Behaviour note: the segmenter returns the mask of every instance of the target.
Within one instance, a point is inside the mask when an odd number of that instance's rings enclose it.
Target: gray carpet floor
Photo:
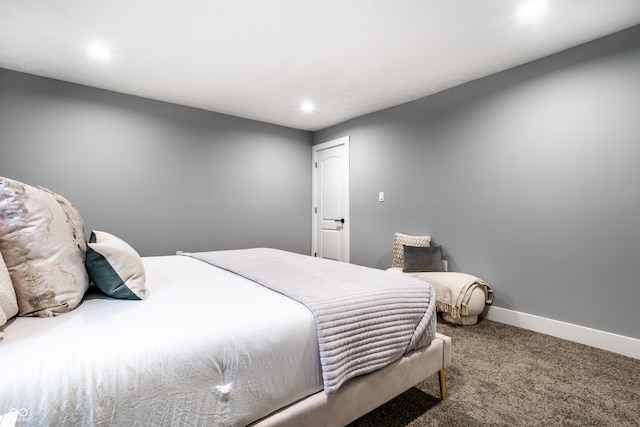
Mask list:
[[[459,326],[448,324],[439,319],[438,331],[452,338],[452,365],[446,372],[447,400],[441,401],[437,374],[354,422],[348,427],[459,426],[640,426],[640,360],[522,329],[486,320],[472,326]]]

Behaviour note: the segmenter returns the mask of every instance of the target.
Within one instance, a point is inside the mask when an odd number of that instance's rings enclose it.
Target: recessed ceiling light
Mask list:
[[[520,21],[525,22],[532,22],[538,19],[543,15],[547,8],[547,0],[526,0],[519,5],[518,10],[518,17]]]
[[[112,56],[112,52],[108,45],[100,42],[89,42],[87,46],[88,53],[90,57],[98,61],[104,62],[110,60]]]
[[[303,112],[308,113],[312,112],[314,110],[314,106],[313,102],[309,101],[305,101],[301,103],[300,107]]]

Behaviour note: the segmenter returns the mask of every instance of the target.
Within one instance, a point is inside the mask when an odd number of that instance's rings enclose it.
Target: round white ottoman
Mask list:
[[[450,323],[460,325],[475,325],[478,321],[478,315],[483,312],[485,305],[485,293],[480,287],[473,290],[467,306],[468,310],[468,315],[457,318],[453,318],[449,313],[442,312],[442,316],[444,320]]]
[[[473,325],[477,323],[479,319],[478,317],[483,311],[485,307],[486,297],[485,293],[482,288],[476,287],[472,292],[467,306],[468,314],[454,319],[450,314],[442,311],[442,318],[447,322],[459,325]],[[401,274],[409,275],[415,278],[434,284],[432,273],[422,272],[403,272],[401,268],[393,267],[386,270],[388,271]],[[437,293],[438,286],[434,286]]]

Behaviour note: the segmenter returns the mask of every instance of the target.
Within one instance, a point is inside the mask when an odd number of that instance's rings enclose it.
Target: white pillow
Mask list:
[[[11,281],[10,276],[1,253],[0,254],[0,327],[4,325],[11,318],[18,314],[18,307],[15,292]]]
[[[396,232],[394,235],[393,244],[393,258],[392,267],[404,268],[404,252],[403,245],[417,247],[430,247],[431,238],[429,235],[419,236],[409,235]]]
[[[145,273],[143,264],[140,256],[132,247],[122,240],[108,233],[99,231],[92,231],[86,253],[86,265],[91,281],[102,291],[109,296],[121,299],[132,299],[136,300],[143,299],[146,295]]]
[[[43,188],[38,188],[7,178],[0,177],[0,249],[10,275],[16,295],[20,316],[33,316],[48,317],[68,312],[78,305],[89,285],[88,275],[84,263],[86,246],[83,221],[78,212],[64,197]]]

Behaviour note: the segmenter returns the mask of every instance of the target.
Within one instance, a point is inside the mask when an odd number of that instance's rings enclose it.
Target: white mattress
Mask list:
[[[301,304],[233,274],[187,256],[144,257],[149,297],[142,301],[110,300],[91,290],[81,305],[70,313],[53,318],[18,318],[6,325],[4,339],[0,344],[0,416],[14,408],[28,412],[18,425],[163,425],[245,425],[283,406],[322,389],[322,384],[315,324],[312,314]]]

